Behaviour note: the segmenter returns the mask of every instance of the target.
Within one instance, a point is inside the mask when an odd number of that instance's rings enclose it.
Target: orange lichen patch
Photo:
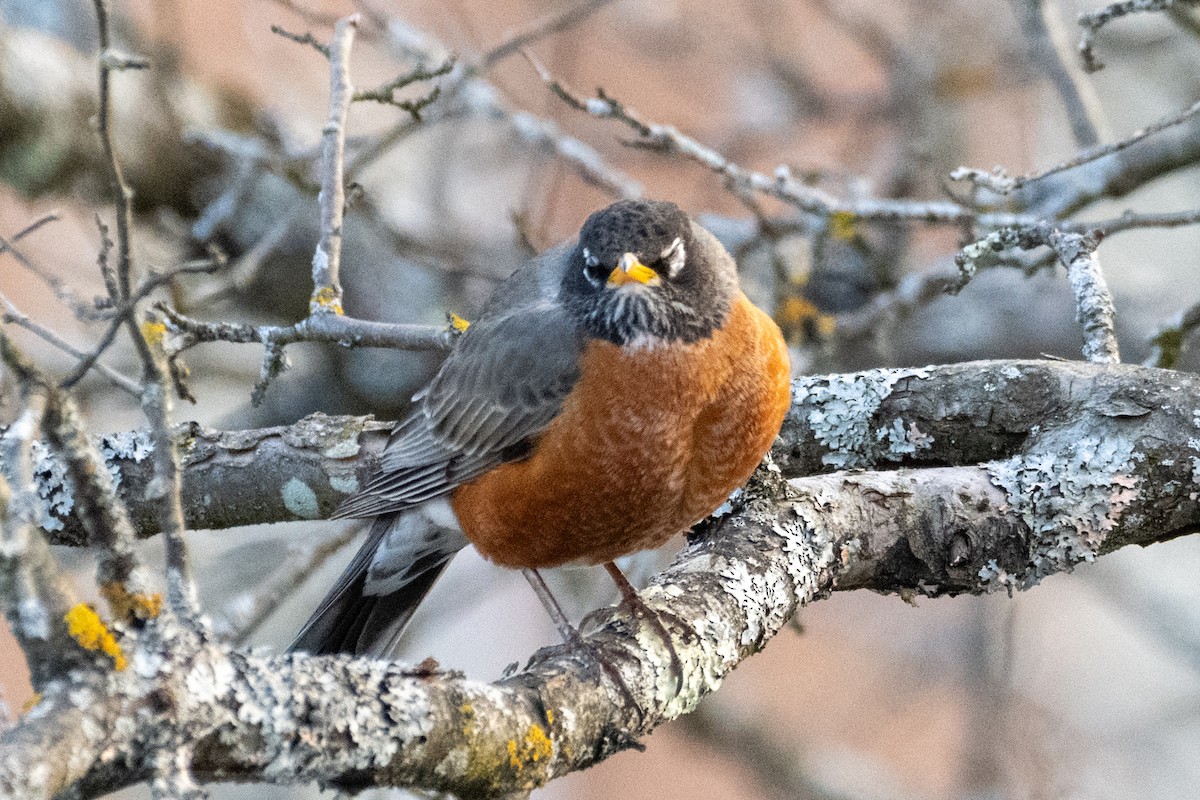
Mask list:
[[[517,771],[523,770],[527,765],[549,760],[554,751],[553,742],[540,725],[532,724],[521,741],[509,740],[507,744],[510,766]]]
[[[839,211],[834,213],[830,216],[829,223],[829,230],[831,235],[836,239],[844,241],[853,240],[857,233],[857,224],[855,215],[851,212],[847,211]]]
[[[450,328],[457,333],[465,332],[471,323],[453,312],[448,312],[447,317]]]
[[[323,287],[314,291],[310,299],[310,312],[331,312],[339,315],[344,314],[340,298],[332,287]]]
[[[68,632],[85,650],[102,652],[112,658],[115,670],[122,671],[127,667],[127,661],[115,638],[93,608],[85,603],[78,603],[63,617],[68,625]]]
[[[163,602],[162,595],[158,593],[146,593],[130,592],[122,583],[116,582],[101,584],[100,592],[107,601],[112,612],[116,618],[123,620],[130,620],[134,619],[145,620],[157,617],[161,611]]]
[[[161,321],[150,319],[143,321],[140,328],[143,337],[150,346],[155,349],[162,349],[167,329],[166,325]]]

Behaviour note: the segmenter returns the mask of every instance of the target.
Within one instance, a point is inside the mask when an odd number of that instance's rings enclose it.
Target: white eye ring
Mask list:
[[[686,252],[681,238],[677,237],[661,254],[661,258],[668,265],[668,275],[673,278],[681,271],[686,261]]]
[[[583,272],[587,280],[594,286],[600,285],[601,279],[592,275],[589,268],[599,265],[599,259],[590,253],[589,249],[585,247],[582,250],[585,265]]]

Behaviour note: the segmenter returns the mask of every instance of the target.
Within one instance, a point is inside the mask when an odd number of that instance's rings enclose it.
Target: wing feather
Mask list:
[[[520,453],[520,444],[534,440],[560,411],[564,400],[578,378],[578,364],[582,341],[577,324],[555,300],[571,246],[553,249],[512,276],[498,289],[489,305],[463,335],[428,387],[415,397],[416,407],[394,430],[380,459],[379,472],[355,495],[345,501],[334,516],[373,516],[395,512],[443,495]]]

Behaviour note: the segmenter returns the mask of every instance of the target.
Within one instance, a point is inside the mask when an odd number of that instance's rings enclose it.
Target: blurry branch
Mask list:
[[[116,152],[111,114],[111,82],[113,70],[124,69],[129,60],[113,57],[106,0],[94,0],[101,51],[99,62],[99,106],[97,114],[97,130],[109,175],[109,187],[116,205],[116,270],[109,270],[107,237],[102,225],[103,242],[99,261],[110,301],[116,310],[114,320],[126,323],[143,367],[141,402],[143,411],[150,425],[150,435],[154,448],[154,476],[145,493],[157,503],[159,522],[165,541],[168,599],[172,611],[197,631],[202,627],[197,594],[184,535],[185,528],[180,485],[180,462],[172,440],[171,423],[173,387],[172,379],[181,373],[169,367],[162,345],[165,330],[160,322],[142,314],[133,286],[133,192],[125,180],[120,160]]]
[[[1062,101],[1077,147],[1092,147],[1100,142],[1097,120],[1101,119],[1101,111],[1090,85],[1077,80],[1064,57],[1064,52],[1068,46],[1066,34],[1058,20],[1056,4],[1048,4],[1043,0],[1014,0],[1016,13],[1026,38],[1031,58],[1050,81]]]
[[[1178,125],[1200,114],[1200,100],[1187,109],[1168,116],[1113,143],[1091,147],[1082,151],[1072,158],[1042,171],[1014,177],[1008,176],[1000,169],[990,172],[960,166],[949,175],[953,181],[966,180],[978,187],[984,188],[1002,195],[1007,195],[1028,184],[1056,174],[1064,172],[1117,153],[1157,133]]]
[[[235,596],[227,602],[225,614],[213,621],[214,631],[235,644],[243,644],[301,585],[361,532],[361,525],[347,527],[344,532],[315,544],[292,545],[285,561],[259,585]]]
[[[822,785],[807,771],[801,743],[770,728],[759,718],[728,703],[722,704],[710,698],[680,720],[679,728],[699,744],[708,747],[725,758],[729,765],[748,770],[766,797],[782,800],[852,800],[849,796],[833,791]]]
[[[1000,251],[1015,248],[1027,250],[1043,246],[1051,248],[1067,271],[1069,282],[1075,295],[1078,320],[1084,328],[1083,354],[1088,361],[1099,363],[1120,363],[1114,328],[1115,308],[1095,252],[1103,236],[1094,232],[1085,233],[1065,232],[1046,224],[1035,226],[1007,227],[996,231],[962,249],[955,260],[960,270],[960,281],[952,290],[958,291],[975,275],[979,260]]]
[[[1174,369],[1178,366],[1188,339],[1200,326],[1200,304],[1196,304],[1176,315],[1174,320],[1160,328],[1151,340],[1154,350],[1146,362],[1146,366]]]
[[[1114,20],[1132,13],[1164,11],[1169,10],[1176,4],[1176,0],[1123,0],[1109,5],[1096,11],[1081,14],[1078,19],[1078,23],[1084,29],[1079,42],[1078,49],[1086,72],[1096,72],[1105,66],[1094,54],[1094,39],[1100,28]]]
[[[95,313],[95,309],[89,307],[80,300],[56,277],[43,271],[12,245],[49,223],[58,220],[58,215],[51,213],[40,218],[12,236],[11,241],[0,238],[0,255],[8,253],[46,282],[58,299],[73,307],[77,313]],[[19,325],[48,343],[82,362],[90,356],[69,343],[53,330],[29,318],[4,294],[0,292],[0,304],[5,308],[0,317],[0,323]],[[98,356],[92,360],[95,368],[116,386],[136,396],[140,396],[140,386],[134,381],[106,364],[96,363]]]
[[[603,8],[611,4],[614,0],[585,0],[561,11],[536,20],[520,31],[509,36],[503,41],[485,53],[478,60],[476,69],[481,73],[487,72],[496,64],[528,47],[536,42],[555,34],[561,33],[577,26]]]
[[[330,47],[316,39],[310,31],[303,34],[297,34],[289,31],[278,25],[272,25],[270,28],[271,32],[295,43],[312,47],[317,52],[326,58],[330,58]]]
[[[522,791],[599,762],[665,721],[690,712],[739,662],[759,651],[787,622],[798,606],[840,589],[864,588],[927,595],[1022,589],[1125,545],[1164,540],[1200,529],[1200,501],[1191,497],[1191,461],[1200,383],[1185,374],[1143,368],[1058,362],[982,362],[924,369],[888,370],[800,379],[776,453],[707,535],[698,536],[640,596],[667,626],[683,666],[683,689],[677,694],[664,643],[637,617],[617,608],[595,612],[587,644],[617,669],[644,715],[628,705],[610,678],[568,647],[537,652],[526,671],[491,686],[423,667],[342,657],[253,656],[211,643],[188,651],[188,669],[113,673],[84,706],[71,703],[69,681],[48,690],[35,719],[0,735],[0,790],[32,799],[68,792],[87,798],[144,779],[143,767],[173,731],[186,730],[200,746],[191,751],[193,775],[202,780],[319,781],[353,790],[371,785],[414,786],[475,797]],[[79,744],[70,775],[40,767],[58,751],[46,746],[45,728]],[[165,709],[156,697],[192,698]],[[98,759],[100,741],[111,758]]]
[[[34,478],[34,444],[41,435],[41,422],[45,412],[45,397],[42,389],[30,385],[25,394],[25,410],[0,440],[0,463],[5,474],[0,475],[0,603],[29,667],[35,691],[40,691],[51,681],[84,660],[84,653],[71,639],[65,620],[66,614],[75,604],[69,584],[60,573],[43,535],[35,525],[38,487]],[[21,356],[4,333],[0,332],[0,355],[9,369],[22,370]]]

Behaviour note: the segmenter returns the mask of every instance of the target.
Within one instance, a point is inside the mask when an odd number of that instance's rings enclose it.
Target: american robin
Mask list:
[[[406,622],[453,555],[469,543],[498,565],[524,569],[536,589],[545,590],[535,570],[571,563],[604,564],[627,596],[632,591],[611,561],[621,556],[660,545],[713,512],[755,469],[777,434],[790,401],[788,352],[778,327],[740,292],[734,261],[717,240],[671,202],[635,200],[616,203],[588,217],[576,242],[557,246],[531,261],[502,283],[474,323],[467,329],[427,388],[415,396],[415,409],[392,432],[374,478],[339,508],[336,517],[377,517],[355,558],[291,646],[310,653],[350,652],[386,655],[393,650]]]

